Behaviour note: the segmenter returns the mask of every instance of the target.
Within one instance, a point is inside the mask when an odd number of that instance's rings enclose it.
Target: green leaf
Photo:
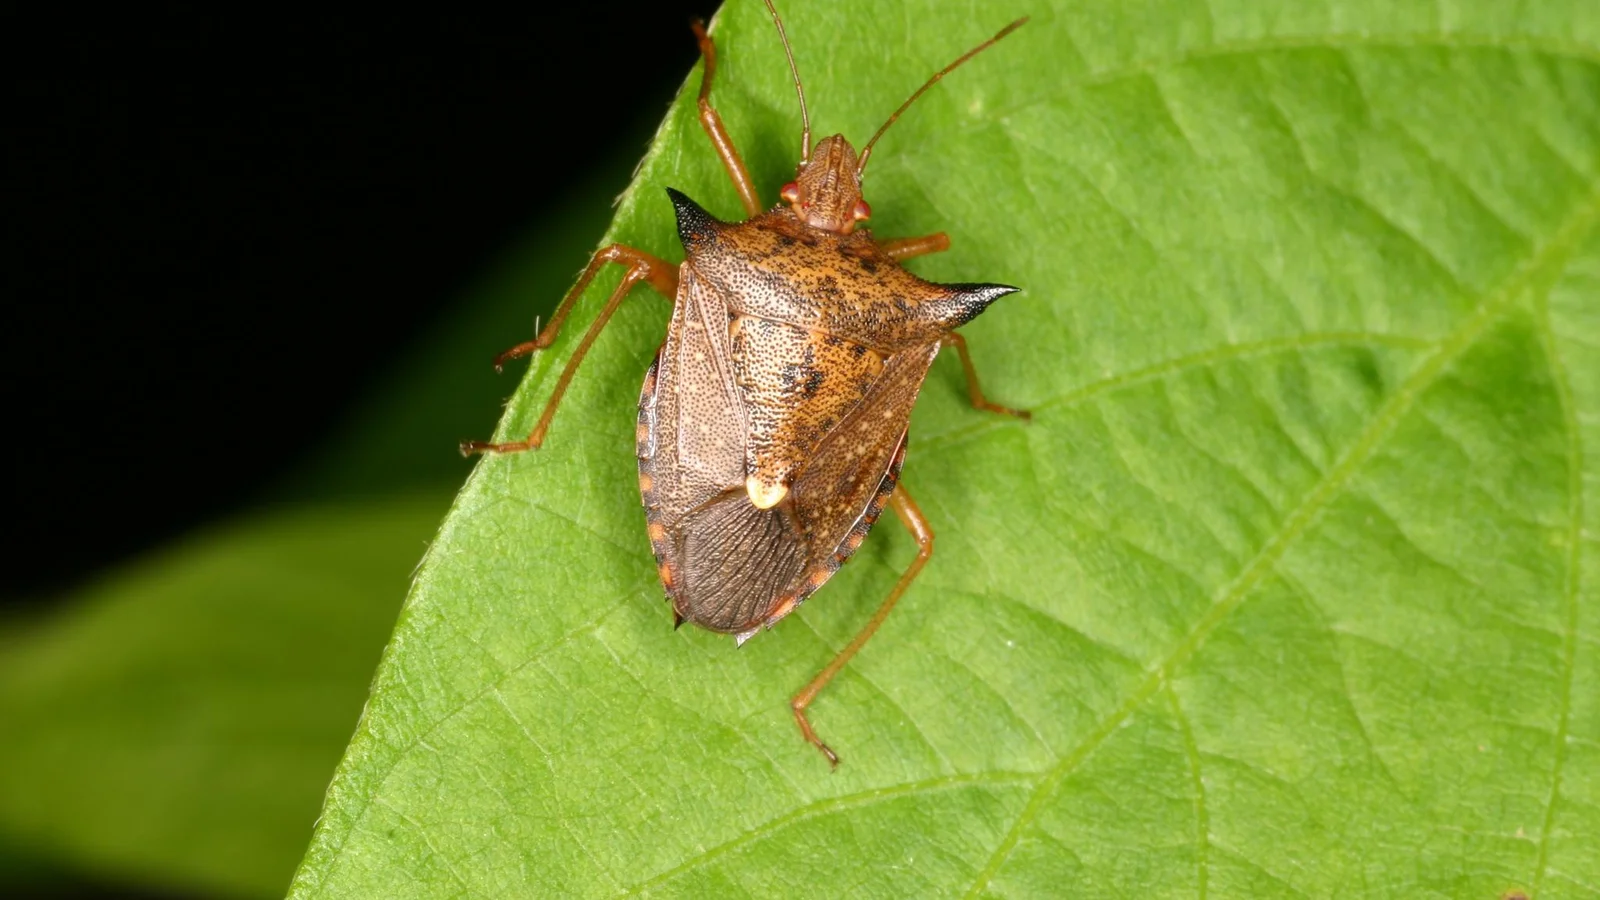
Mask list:
[[[728,638],[670,626],[637,505],[632,442],[638,383],[662,337],[667,304],[644,297],[627,303],[587,359],[542,451],[480,463],[420,571],[292,892],[294,897],[581,896],[1501,896],[1579,897],[1600,894],[1600,134],[1600,9],[1591,2],[1037,3],[960,8],[927,1],[785,9],[819,132],[865,137],[930,71],[1025,11],[1031,24],[932,90],[880,144],[866,185],[880,235],[950,232],[952,251],[913,264],[926,277],[1024,285],[965,329],[991,396],[1035,410],[1031,426],[970,410],[954,361],[936,364],[915,414],[905,480],[940,534],[935,558],[878,635],[812,707],[813,721],[846,760],[836,773],[797,734],[786,699],[851,638],[912,556],[911,541],[889,524],[803,609],[737,652]],[[759,2],[733,0],[720,18],[717,104],[768,200],[793,169],[797,119],[779,46]],[[678,98],[606,237],[680,259],[663,187],[673,185],[730,218],[738,204],[694,118],[692,92]],[[536,361],[500,432],[524,434],[617,272],[596,283],[553,352]]]
[[[113,879],[228,896],[280,896],[300,856],[328,779],[359,715],[371,675],[411,571],[445,506],[442,497],[419,496],[356,507],[309,507],[234,526],[171,549],[95,586],[61,616],[6,637],[0,669],[0,835],[34,855]]]
[[[383,388],[314,462],[273,492],[301,506],[300,512],[254,512],[91,585],[56,604],[62,611],[43,628],[26,621],[0,621],[0,719],[26,726],[0,729],[0,786],[0,891],[28,891],[54,874],[89,874],[103,883],[132,880],[152,887],[244,896],[281,896],[303,852],[332,770],[359,716],[379,650],[390,633],[407,582],[447,502],[449,488],[469,467],[454,450],[461,437],[484,433],[509,385],[487,365],[494,352],[534,322],[528,299],[559,293],[586,258],[589,245],[610,212],[605,203],[631,171],[632,159],[605,166],[605,174],[575,191],[587,200],[550,217],[562,226],[526,236],[468,291],[447,320],[429,329],[429,345],[400,353]],[[245,692],[313,699],[304,705],[261,710],[234,704]],[[178,772],[170,760],[202,756],[204,773]],[[206,846],[220,851],[198,859],[189,832],[205,832]]]

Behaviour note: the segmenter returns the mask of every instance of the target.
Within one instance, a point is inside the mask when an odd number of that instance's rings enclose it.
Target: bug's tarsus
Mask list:
[[[799,102],[802,121],[802,151],[799,159],[802,165],[809,160],[811,149],[809,115],[801,81],[784,25],[774,5],[773,0],[764,0],[776,27],[789,64]]]
[[[535,352],[546,349],[550,341],[541,342],[544,337],[541,327],[541,317],[536,315],[534,333],[539,337],[515,346],[497,355],[492,362],[496,374],[502,374],[504,370],[504,364],[508,361],[530,355]]]
[[[512,360],[530,355],[539,350],[543,349],[537,340],[531,340],[515,346],[497,355],[493,361],[493,367],[496,374],[503,374],[505,364]]]
[[[823,741],[819,738],[810,724],[805,712],[806,705],[810,702],[811,697],[806,697],[803,703],[799,695],[790,702],[793,713],[805,739],[819,750],[828,760],[831,768],[836,770],[840,762],[838,755]]]
[[[858,176],[864,172],[875,143],[900,116],[925,92],[949,73],[981,52],[987,49],[1029,21],[1029,17],[1022,17],[1012,22],[1003,28],[992,37],[967,52],[934,74],[905,101],[872,136],[863,147],[859,155],[857,170]]]

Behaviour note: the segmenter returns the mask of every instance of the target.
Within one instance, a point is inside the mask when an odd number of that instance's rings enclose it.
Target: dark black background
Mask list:
[[[0,602],[38,606],[94,573],[257,500],[315,448],[384,373],[383,360],[425,335],[460,289],[515,237],[539,223],[593,167],[645,142],[698,55],[687,22],[711,14],[715,1],[602,2],[550,12],[528,3],[513,12],[286,12],[266,6],[14,15],[6,210],[12,233],[4,335],[12,481],[7,518],[27,536],[12,546]]]
[[[9,12],[5,207],[10,231],[3,333],[10,474],[6,510],[13,534],[0,593],[0,613],[39,614],[97,573],[270,497],[387,375],[384,363],[423,341],[467,285],[518,238],[543,225],[604,167],[618,191],[697,56],[688,20],[712,14],[716,0],[607,1],[552,10],[530,3],[492,14],[473,11],[298,12],[254,5]],[[154,897],[45,868],[20,891],[55,898]]]

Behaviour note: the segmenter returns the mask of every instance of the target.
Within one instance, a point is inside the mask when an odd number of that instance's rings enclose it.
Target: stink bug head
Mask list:
[[[796,180],[783,187],[780,196],[789,203],[797,216],[810,227],[841,234],[851,234],[857,223],[870,217],[871,210],[862,197],[861,185],[862,175],[857,152],[841,134],[820,139],[807,158],[798,168]]]
[[[840,234],[851,234],[857,223],[871,217],[871,208],[863,199],[861,185],[866,166],[874,145],[897,119],[926,91],[950,72],[1027,22],[1027,17],[1012,22],[991,38],[961,56],[934,74],[891,114],[867,142],[859,154],[843,135],[837,134],[819,140],[814,147],[810,146],[810,123],[803,88],[785,30],[771,0],[765,1],[776,26],[791,69],[802,116],[802,158],[795,180],[783,186],[780,196],[803,222],[812,228]]]

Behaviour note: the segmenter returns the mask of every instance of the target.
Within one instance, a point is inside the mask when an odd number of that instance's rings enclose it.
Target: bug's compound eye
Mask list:
[[[872,214],[871,206],[864,200],[858,200],[854,206],[852,214],[855,221],[861,221],[869,219]]]
[[[800,193],[798,185],[794,181],[784,185],[780,191],[780,198],[786,202],[793,204],[799,200]]]

